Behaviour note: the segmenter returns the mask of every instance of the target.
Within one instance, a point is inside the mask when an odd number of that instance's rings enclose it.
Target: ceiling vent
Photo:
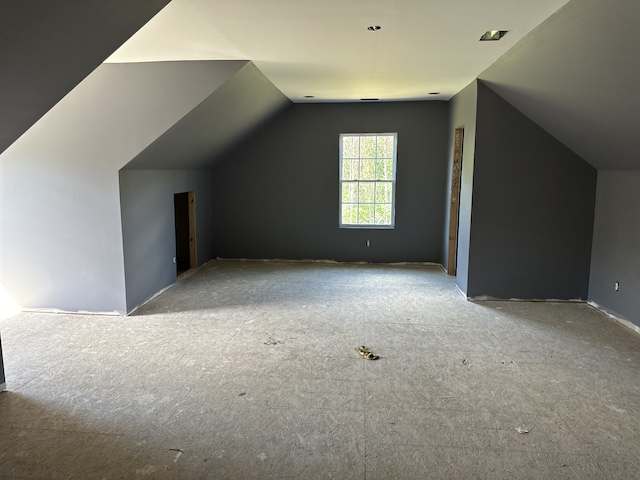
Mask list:
[[[492,30],[487,32],[481,36],[480,41],[497,41],[504,37],[508,31],[504,30]]]
[[[367,28],[367,30],[372,31],[379,31],[381,28],[381,26],[377,25],[372,25]]]

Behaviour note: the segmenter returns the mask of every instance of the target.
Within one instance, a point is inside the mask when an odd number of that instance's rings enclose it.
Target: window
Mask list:
[[[341,228],[393,228],[395,220],[395,189],[396,167],[397,133],[380,133],[376,134],[340,134],[340,213],[339,220]]]

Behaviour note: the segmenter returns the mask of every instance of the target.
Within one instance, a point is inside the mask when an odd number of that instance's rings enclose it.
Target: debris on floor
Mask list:
[[[465,358],[463,358],[462,363],[462,364],[466,366],[470,364],[470,361]]]
[[[169,451],[177,452],[174,461],[175,464],[177,462],[184,452],[183,450],[174,448],[170,448]]]
[[[0,320],[0,332],[10,392],[0,392],[0,478],[150,479],[279,479],[307,478],[402,479],[591,480],[640,479],[639,396],[640,337],[588,304],[557,302],[501,302],[502,313],[486,304],[470,303],[440,267],[330,266],[241,264],[229,260],[221,268],[232,273],[231,278],[212,276],[208,267],[144,305],[131,317],[31,312]],[[351,353],[362,343],[382,359],[360,363],[361,353]],[[314,303],[312,312],[300,307],[301,298],[329,304],[325,309]],[[265,280],[275,270],[282,278]],[[211,294],[198,293],[205,285]],[[618,354],[603,347],[616,346]]]
[[[284,344],[284,342],[275,338],[271,337],[265,342],[264,343],[265,345],[274,346],[272,345]]]
[[[376,360],[380,358],[379,356],[374,354],[370,349],[363,345],[356,347],[356,351],[365,359],[370,360]]]
[[[531,431],[530,430],[520,426],[515,428],[516,432],[520,434],[527,434]]]

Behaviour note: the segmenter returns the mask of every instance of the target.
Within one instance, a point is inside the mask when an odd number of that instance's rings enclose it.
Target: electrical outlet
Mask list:
[[[369,247],[370,247],[370,240],[367,240],[366,242],[366,246]]]
[[[618,281],[616,281],[614,285],[614,287],[615,291],[619,291],[619,286],[620,286]]]

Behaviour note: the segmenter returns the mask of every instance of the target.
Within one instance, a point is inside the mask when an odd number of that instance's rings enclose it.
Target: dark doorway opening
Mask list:
[[[176,272],[178,276],[193,268],[197,267],[196,253],[195,228],[195,197],[194,192],[179,193],[174,195],[175,240],[176,244]]]

